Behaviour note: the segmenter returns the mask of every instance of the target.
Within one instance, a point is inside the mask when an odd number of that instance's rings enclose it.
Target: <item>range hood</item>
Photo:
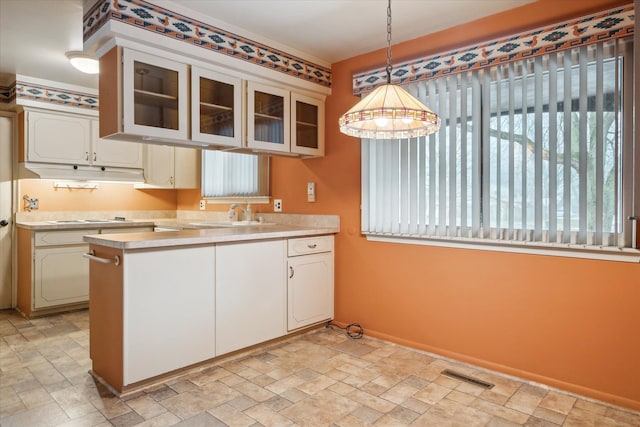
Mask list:
[[[112,167],[90,166],[59,164],[26,162],[24,163],[19,163],[19,169],[18,174],[20,178],[62,179],[66,180],[89,181],[125,182],[132,183],[139,183],[144,182],[143,169]]]

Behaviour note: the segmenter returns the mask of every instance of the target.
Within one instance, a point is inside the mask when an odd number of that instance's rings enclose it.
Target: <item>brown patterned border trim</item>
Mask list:
[[[514,61],[519,59],[541,55],[557,51],[561,51],[610,39],[628,36],[634,34],[634,6],[632,5],[616,8],[570,21],[503,39],[419,59],[395,66],[392,72],[392,83],[401,85],[465,71]],[[371,91],[379,84],[386,81],[386,72],[383,68],[353,75],[353,93],[357,95]]]
[[[110,20],[121,22],[147,31],[191,44],[213,52],[219,53],[267,68],[326,87],[331,87],[331,69],[310,62],[271,47],[192,19],[142,0],[98,0],[86,13],[83,21],[83,33],[85,41]]]

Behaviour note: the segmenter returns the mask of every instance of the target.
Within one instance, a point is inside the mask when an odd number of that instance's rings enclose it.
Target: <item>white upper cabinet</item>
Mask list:
[[[247,148],[252,149],[273,152],[290,152],[290,91],[249,81],[247,85]]]
[[[26,144],[26,161],[50,163],[59,163],[83,165],[89,165],[91,161],[91,120],[85,117],[68,114],[33,111],[24,111],[26,134],[24,143]]]
[[[97,119],[92,120],[92,164],[98,166],[106,166],[136,168],[142,168],[142,146],[138,143],[114,140],[105,140],[99,138],[99,124]]]
[[[310,156],[324,156],[324,102],[319,99],[306,96],[293,92],[291,93],[291,123],[292,127],[291,136],[291,152],[298,154]]]
[[[268,153],[307,157],[324,156],[324,96],[316,96],[311,92],[298,93],[274,82],[273,86],[251,80],[251,75],[227,73],[218,65],[210,65],[216,71],[205,68],[207,64],[192,65],[186,57],[184,63],[141,52],[125,47],[117,46],[101,57],[99,86],[100,102],[100,134],[102,138],[212,149],[227,149],[247,153]]]
[[[199,188],[200,184],[201,158],[200,150],[183,147],[176,147],[165,145],[145,144],[143,148],[144,160],[144,176],[145,184],[136,184],[136,188]]]
[[[25,146],[26,156],[21,161],[31,162],[76,165],[103,166],[126,168],[142,168],[142,154],[140,144],[113,140],[105,141],[98,137],[98,120],[92,117],[68,113],[44,111],[25,110],[24,115],[26,133],[22,142]]]
[[[242,147],[242,83],[240,79],[228,76],[212,71],[193,66],[191,70],[191,123],[192,137],[194,141],[210,143],[217,146],[230,147]]]
[[[125,48],[122,55],[122,109],[123,113],[122,124],[123,133],[143,135],[153,138],[163,139],[188,140],[188,66],[184,64]]]

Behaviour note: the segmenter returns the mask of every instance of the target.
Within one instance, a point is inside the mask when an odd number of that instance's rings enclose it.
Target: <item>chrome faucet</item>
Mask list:
[[[239,204],[235,203],[230,205],[229,209],[228,214],[229,221],[233,221],[232,222],[236,220],[236,209],[240,209],[242,213],[245,217],[245,220],[251,221],[252,219],[252,213],[251,204],[247,202],[247,206],[248,207],[244,208]]]

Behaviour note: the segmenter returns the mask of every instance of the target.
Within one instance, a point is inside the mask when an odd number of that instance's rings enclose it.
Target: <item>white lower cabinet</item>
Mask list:
[[[266,240],[241,243],[217,244],[216,249],[216,354],[220,355],[285,335],[286,331],[286,279],[285,272],[286,244],[285,240]]]
[[[89,299],[89,261],[82,255],[89,251],[89,245],[82,240],[84,235],[153,231],[152,226],[138,226],[136,227],[124,227],[60,230],[31,231],[23,228],[18,228],[18,271],[17,308],[27,317],[37,312],[47,313],[85,307]]]
[[[123,372],[124,386],[215,357],[215,255],[215,246],[203,246],[172,249],[134,252],[126,255],[123,261]]]
[[[64,246],[44,247],[36,247],[34,253],[34,294],[33,305],[34,309],[39,309],[62,305],[86,302],[89,297],[89,264],[87,259],[83,258],[83,254],[88,251],[88,245],[82,242],[83,232],[77,233],[78,242],[69,243]],[[97,233],[96,231],[85,231],[84,234]]]
[[[288,279],[287,283],[288,293],[288,312],[287,327],[289,331],[333,318],[334,298],[334,267],[333,236],[322,236],[321,237],[288,239]]]
[[[136,387],[140,382],[179,370],[210,359],[284,336],[292,330],[333,318],[333,235],[305,238],[287,238],[220,243],[205,245],[125,250],[91,244],[95,257],[90,265],[90,354],[92,361],[92,373],[119,392]]]

